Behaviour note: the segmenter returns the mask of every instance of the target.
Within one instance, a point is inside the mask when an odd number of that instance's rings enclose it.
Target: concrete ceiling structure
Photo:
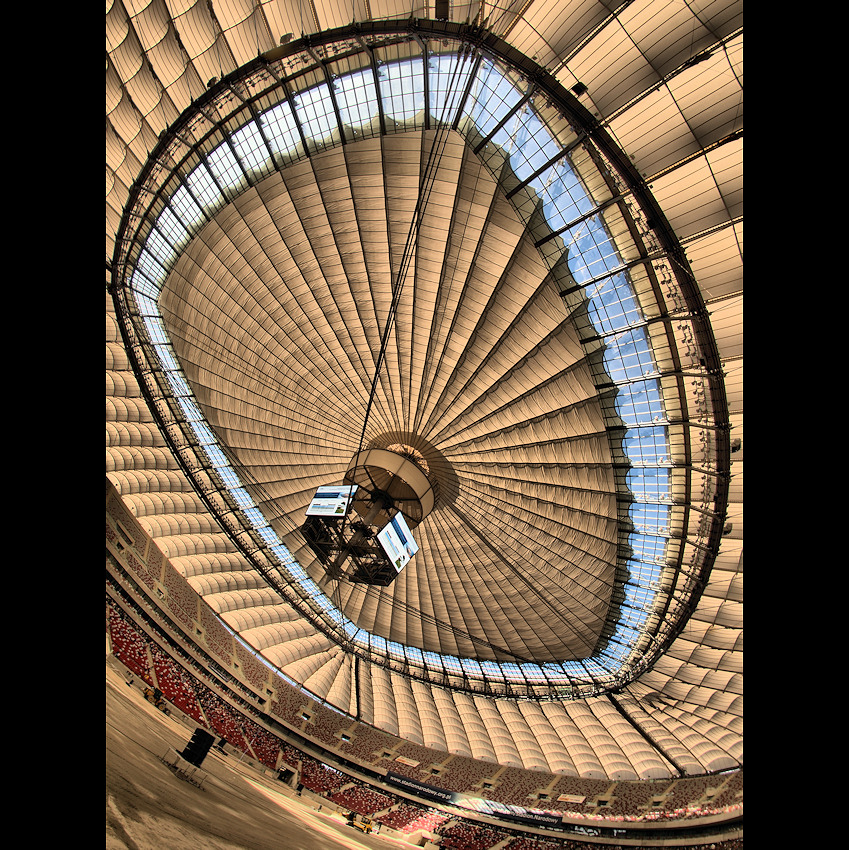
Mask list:
[[[740,2],[549,0],[473,4],[259,0],[115,0],[107,4],[107,298],[107,476],[159,547],[231,629],[287,676],[344,713],[352,703],[356,664],[367,723],[416,741],[524,767],[586,776],[647,779],[731,769],[742,766],[742,23]],[[435,507],[413,531],[420,550],[390,586],[372,587],[329,578],[300,534],[305,510],[318,485],[340,483],[353,457],[362,449],[387,449],[414,460],[434,488]]]

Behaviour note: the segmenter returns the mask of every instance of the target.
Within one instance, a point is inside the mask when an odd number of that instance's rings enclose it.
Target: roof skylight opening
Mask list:
[[[321,84],[296,95],[294,99],[297,115],[304,133],[310,144],[316,148],[320,148],[331,143],[332,136],[339,130],[329,89],[326,84]]]
[[[288,102],[285,101],[262,113],[260,117],[264,138],[267,139],[272,148],[272,153],[276,154],[284,160],[295,153],[300,145],[300,138],[295,117]]]
[[[373,79],[373,72],[369,70],[340,76],[334,80],[334,88],[342,122],[346,126],[354,128],[361,128],[375,120],[379,116],[378,102]]]
[[[431,116],[438,121],[447,124],[453,124],[462,105],[462,94],[466,89],[474,66],[465,54],[459,56],[455,50],[449,53],[432,53],[428,62],[428,76],[429,108]]]
[[[425,105],[424,96],[423,61],[418,59],[381,64],[379,72],[380,82],[379,89],[385,116],[403,125],[422,113]]]

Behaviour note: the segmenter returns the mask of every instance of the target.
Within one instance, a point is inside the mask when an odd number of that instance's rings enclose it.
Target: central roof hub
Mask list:
[[[437,495],[435,486],[426,473],[427,464],[423,457],[411,447],[396,443],[391,449],[371,448],[357,453],[351,461],[344,477],[344,484],[356,484],[360,488],[353,502],[354,509],[362,516],[369,514],[375,517],[370,524],[381,527],[389,521],[396,511],[402,513],[410,529],[419,524],[433,509],[436,503]],[[386,506],[376,508],[376,504]]]

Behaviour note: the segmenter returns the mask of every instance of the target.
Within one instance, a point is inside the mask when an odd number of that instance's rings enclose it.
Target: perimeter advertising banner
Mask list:
[[[391,783],[399,787],[404,788],[421,797],[438,801],[444,803],[450,804],[454,802],[457,796],[454,792],[428,785],[410,778],[410,777],[388,771],[386,775],[386,780]]]
[[[430,799],[491,816],[501,818],[515,822],[542,826],[559,827],[563,825],[563,818],[559,813],[530,810],[469,796],[423,783],[409,777],[389,771],[385,777],[388,782],[411,792],[423,798]]]
[[[531,825],[554,827],[560,827],[563,823],[562,815],[556,812],[536,810],[475,797],[464,796],[457,794],[455,801],[456,806],[501,819]]]
[[[563,823],[563,819],[561,815],[557,815],[540,812],[527,811],[522,813],[510,812],[506,812],[498,813],[502,818],[521,823],[555,827],[560,827]]]

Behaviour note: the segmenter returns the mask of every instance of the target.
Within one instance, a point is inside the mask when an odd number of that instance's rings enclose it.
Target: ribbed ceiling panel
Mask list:
[[[603,424],[586,358],[543,264],[511,209],[460,138],[450,137],[417,241],[419,261],[404,289],[366,437],[368,444],[385,446],[396,441],[379,435],[401,434],[406,443],[427,445],[448,460],[457,483],[421,531],[421,551],[402,579],[383,591],[348,585],[339,588],[343,611],[359,626],[405,644],[411,628],[421,649],[482,657],[558,659],[591,654],[607,612],[615,553],[613,500],[597,498],[615,492]],[[212,427],[246,475],[285,543],[295,550],[300,544],[295,531],[317,485],[338,483],[358,445],[375,361],[379,327],[386,321],[392,275],[402,274],[422,166],[436,137],[411,133],[383,138],[380,159],[357,158],[357,146],[334,150],[269,178],[221,212],[183,251],[159,301],[178,356]],[[390,262],[381,279],[373,280],[357,246],[382,242]],[[393,227],[365,233],[351,229],[358,211],[382,206]],[[414,622],[422,612],[480,639],[477,644],[443,626],[428,632]],[[463,195],[474,190],[479,212],[474,224]],[[467,259],[458,266],[453,245],[465,245]],[[310,574],[323,584],[323,572],[316,564]],[[370,194],[361,184],[370,176]]]

